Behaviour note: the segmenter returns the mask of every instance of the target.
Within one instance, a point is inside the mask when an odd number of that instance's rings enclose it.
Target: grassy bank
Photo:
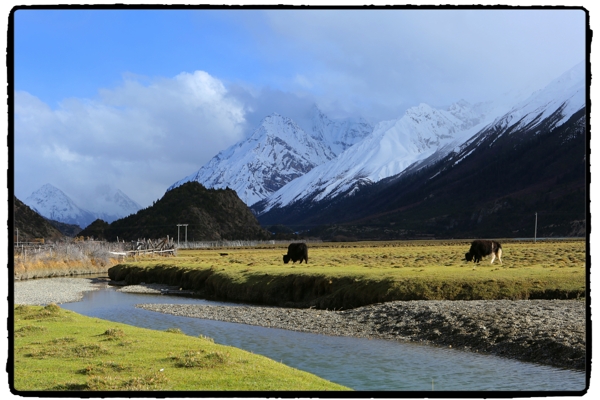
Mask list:
[[[490,266],[489,257],[478,264],[464,262],[464,255],[470,244],[465,241],[369,242],[351,243],[322,243],[309,246],[309,264],[283,264],[282,257],[286,246],[279,245],[244,248],[230,248],[203,250],[180,250],[177,257],[121,263],[109,269],[111,279],[130,283],[164,283],[195,291],[207,298],[233,301],[296,307],[351,308],[373,303],[396,300],[544,299],[568,299],[584,297],[586,280],[585,262],[586,256],[585,241],[581,240],[564,241],[524,242],[503,241],[503,265],[496,262]]]
[[[156,331],[82,316],[52,304],[45,307],[31,306],[15,306],[14,341],[14,390],[21,392],[78,391],[252,391],[305,390],[312,391],[349,390],[344,387],[327,381],[308,373],[291,368],[270,359],[232,347],[215,344],[210,338],[186,336],[178,330]]]

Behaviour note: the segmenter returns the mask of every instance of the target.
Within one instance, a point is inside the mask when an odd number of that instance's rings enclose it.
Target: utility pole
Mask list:
[[[188,224],[177,224],[178,230],[178,245],[179,247],[180,237],[179,233],[180,231],[180,227],[183,226],[185,227],[185,242],[187,247],[187,228]]]
[[[534,243],[536,242],[537,234],[537,211],[535,214],[535,222],[534,239]]]

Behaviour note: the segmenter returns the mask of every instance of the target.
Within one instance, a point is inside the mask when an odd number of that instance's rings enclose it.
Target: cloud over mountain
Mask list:
[[[369,9],[266,9],[112,10],[20,9],[14,13],[14,41],[9,41],[9,50],[14,50],[14,85],[10,101],[14,100],[14,195],[23,198],[46,182],[60,180],[60,186],[80,204],[85,204],[96,186],[110,184],[123,189],[144,207],[161,196],[169,185],[210,160],[213,156],[252,134],[265,116],[275,113],[291,118],[307,131],[302,119],[314,103],[331,119],[361,116],[371,125],[401,116],[408,109],[423,102],[441,110],[461,97],[471,103],[494,99],[511,88],[531,84],[531,91],[586,57],[589,18],[585,8],[554,9]]]
[[[64,100],[58,109],[52,109],[30,93],[15,92],[15,164],[21,175],[29,175],[42,182],[49,181],[54,175],[63,177],[65,191],[80,193],[83,187],[100,184],[109,184],[130,188],[142,204],[153,200],[145,197],[147,193],[164,192],[164,178],[177,179],[180,170],[192,170],[199,159],[209,160],[217,151],[238,141],[244,134],[244,107],[235,99],[230,96],[222,83],[205,72],[197,71],[192,74],[182,73],[171,79],[159,79],[143,85],[139,80],[125,80],[122,85],[112,90],[103,89],[97,99],[89,100],[72,98]],[[16,190],[26,193],[33,191],[39,184],[30,179],[16,181]]]

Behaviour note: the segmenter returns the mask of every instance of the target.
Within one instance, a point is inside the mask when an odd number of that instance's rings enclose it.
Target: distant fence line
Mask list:
[[[37,242],[14,242],[14,250],[16,254],[24,251],[33,252],[40,252],[58,250],[70,251],[72,249],[76,249],[88,251],[114,251],[125,250],[131,244],[118,242],[94,241],[59,241],[55,242],[47,242],[43,243]]]
[[[274,245],[286,245],[294,241],[301,241],[299,240],[224,240],[220,241],[207,241],[181,242],[176,246],[180,249],[203,249],[210,248],[233,247],[250,247]],[[321,243],[323,240],[301,240],[302,242],[309,243]]]
[[[21,249],[26,248],[28,249],[33,248],[37,249],[53,247],[54,245],[53,243],[49,243],[29,242],[15,242],[14,244],[14,248],[17,249]]]
[[[175,255],[178,249],[204,249],[234,247],[248,247],[286,245],[295,240],[234,240],[181,242],[177,244],[172,238],[153,240],[140,239],[128,242],[124,241],[112,242],[100,240],[92,240],[45,242],[14,242],[14,255],[26,258],[66,257],[68,259],[82,259],[87,257],[108,258],[138,256],[155,254],[160,255]],[[307,243],[320,243],[322,240],[301,240]]]

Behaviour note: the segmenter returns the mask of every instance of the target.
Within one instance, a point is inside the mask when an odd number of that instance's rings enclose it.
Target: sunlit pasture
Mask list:
[[[140,259],[126,262],[125,266],[156,270],[197,270],[208,271],[238,285],[261,281],[273,286],[282,279],[316,277],[332,284],[351,281],[363,283],[370,287],[369,291],[381,291],[371,295],[381,300],[402,299],[483,299],[502,298],[517,299],[535,297],[540,298],[568,298],[584,296],[586,281],[586,242],[582,240],[524,242],[507,240],[503,242],[502,262],[486,257],[480,263],[466,262],[464,256],[470,245],[468,241],[415,241],[332,243],[309,243],[309,263],[284,264],[282,258],[286,251],[286,245],[269,245],[241,248],[215,248],[203,250],[179,250],[177,256],[168,258],[160,257]],[[333,287],[328,293],[336,292]]]

